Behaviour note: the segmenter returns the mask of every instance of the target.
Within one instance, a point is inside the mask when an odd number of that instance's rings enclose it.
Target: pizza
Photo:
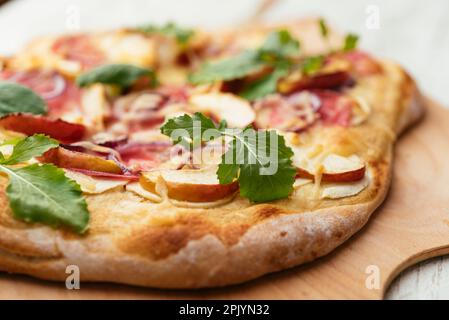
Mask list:
[[[387,194],[392,174],[394,144],[399,135],[423,116],[422,98],[413,79],[395,62],[378,59],[356,47],[358,36],[351,34],[341,35],[329,28],[323,19],[308,19],[280,25],[253,25],[226,30],[208,31],[182,28],[172,23],[161,26],[150,25],[111,31],[38,38],[16,55],[0,59],[0,270],[51,280],[65,280],[67,265],[79,266],[82,281],[102,281],[161,288],[198,288],[223,286],[239,283],[314,260],[329,253],[362,228]]]

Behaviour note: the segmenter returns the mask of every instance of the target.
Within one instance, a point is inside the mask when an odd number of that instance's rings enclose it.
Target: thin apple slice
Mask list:
[[[354,155],[349,157],[344,157],[333,154],[326,157],[321,164],[321,181],[326,182],[352,182],[359,181],[363,179],[365,175],[366,167],[359,157]],[[309,170],[304,168],[298,167],[297,172],[297,177],[301,178],[314,180],[315,175]]]
[[[199,94],[191,96],[189,101],[193,112],[202,112],[210,115],[214,119],[219,120],[226,120],[229,126],[230,127],[243,128],[254,122],[255,118],[255,113],[248,101],[245,100],[232,94],[214,93],[210,93],[206,94]]]
[[[216,201],[206,202],[197,202],[181,201],[172,199],[171,198],[170,203],[177,207],[185,208],[200,209],[207,209],[219,207],[224,205],[232,201],[237,193],[233,193],[221,199]]]
[[[122,174],[122,170],[115,162],[111,160],[107,160],[97,156],[69,150],[61,147],[57,147],[59,148],[52,149],[48,151],[38,159],[42,162],[47,163],[52,163],[59,167],[63,168],[72,169],[70,168],[110,173],[115,174]]]
[[[125,186],[129,181],[122,179],[101,178],[97,177],[92,177],[82,173],[66,169],[64,174],[69,178],[75,181],[80,185],[81,189],[84,193],[91,194],[99,194],[116,188]]]
[[[161,175],[161,171],[151,171],[149,172],[143,172],[140,177],[139,182],[142,188],[149,192],[157,194],[156,187],[158,180]]]
[[[162,197],[158,194],[157,193],[148,191],[140,182],[134,182],[127,184],[126,187],[125,187],[127,191],[130,191],[150,201],[158,203],[162,201]]]
[[[166,184],[168,197],[175,200],[194,202],[213,202],[225,198],[238,190],[238,181],[225,185],[220,184],[214,170],[170,170],[162,172],[162,178]]]
[[[321,198],[324,199],[337,199],[355,196],[364,190],[369,184],[369,177],[365,176],[362,180],[354,182],[336,183],[331,183],[322,185]]]

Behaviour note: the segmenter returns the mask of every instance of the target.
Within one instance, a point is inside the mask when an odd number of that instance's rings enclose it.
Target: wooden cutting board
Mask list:
[[[449,157],[449,111],[431,101],[428,101],[428,113],[426,118],[416,127],[406,133],[397,144],[393,184],[385,204],[374,213],[369,223],[355,236],[331,254],[319,260],[304,266],[266,276],[246,284],[223,289],[191,291],[164,291],[109,284],[93,284],[81,283],[81,290],[66,290],[64,283],[54,283],[37,280],[28,277],[0,274],[0,298],[67,299],[136,299],[140,298],[157,299],[175,298],[243,299],[381,299],[394,277],[408,266],[429,258],[449,253],[449,166],[446,162]],[[378,290],[375,287],[377,270],[380,277]],[[366,285],[367,279],[375,281],[370,283],[375,285],[368,289]]]

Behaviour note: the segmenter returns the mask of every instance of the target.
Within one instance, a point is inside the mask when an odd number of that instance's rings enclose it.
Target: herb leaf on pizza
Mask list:
[[[240,183],[240,195],[254,202],[267,202],[288,197],[292,191],[296,170],[293,166],[291,159],[293,152],[290,148],[286,146],[284,138],[273,131],[257,131],[250,127],[243,129],[224,129],[223,126],[216,127],[212,120],[197,112],[193,117],[186,114],[169,120],[161,128],[162,133],[172,138],[176,144],[186,139],[197,141],[196,146],[201,142],[207,142],[224,136],[232,139],[228,144],[228,149],[223,155],[217,170],[217,175],[221,184],[229,184],[236,180]],[[261,185],[270,185],[270,190],[260,188]],[[183,131],[187,134],[182,136]]]
[[[89,71],[89,72],[83,74],[78,77],[76,82],[81,87],[85,87],[97,83],[116,85],[123,88],[127,88],[134,84],[139,78],[146,77],[150,82],[151,87],[156,84],[156,78],[154,72],[149,69],[127,64],[111,64],[98,67]]]
[[[60,145],[54,140],[42,135],[33,135],[15,143],[12,154],[6,158],[1,153],[0,171],[9,176],[9,183],[6,191],[14,216],[18,219],[28,222],[39,222],[55,226],[64,225],[79,233],[85,233],[89,219],[89,214],[87,210],[87,205],[82,195],[79,185],[74,181],[66,177],[63,170],[49,164],[34,164],[23,167],[10,167],[19,163],[41,155],[47,151]]]
[[[38,95],[28,88],[22,85],[5,81],[0,81],[0,116],[2,116],[13,113],[19,113],[21,112],[35,114],[43,114],[47,113],[47,107],[45,101]]]

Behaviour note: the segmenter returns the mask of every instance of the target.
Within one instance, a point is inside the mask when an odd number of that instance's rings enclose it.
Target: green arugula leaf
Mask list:
[[[4,81],[0,81],[0,116],[2,116],[13,113],[29,113],[38,115],[47,113],[47,107],[45,102],[40,96],[35,93],[30,89],[24,86],[15,83]]]
[[[180,45],[184,45],[188,43],[188,42],[194,34],[194,29],[183,28],[177,25],[172,22],[167,23],[167,24],[160,26],[152,24],[140,26],[135,29],[147,35],[154,34],[160,34],[165,36],[174,37]]]
[[[326,22],[322,17],[319,21],[320,31],[323,38],[327,38],[329,34],[329,29]]]
[[[292,191],[296,174],[296,170],[292,164],[293,151],[286,146],[284,138],[273,131],[266,131],[262,134],[250,127],[243,130],[218,130],[212,121],[198,112],[193,118],[187,115],[171,119],[162,127],[161,132],[170,137],[176,144],[180,141],[177,135],[172,136],[176,129],[182,129],[188,131],[189,138],[204,141],[209,141],[209,137],[194,138],[194,122],[194,118],[205,127],[195,129],[203,133],[208,129],[216,130],[217,138],[224,137],[232,137],[227,151],[222,157],[222,161],[217,170],[218,179],[221,184],[228,184],[237,179],[240,186],[240,194],[254,202],[266,202],[286,198]]]
[[[262,46],[259,51],[262,56],[266,57],[267,54],[273,56],[278,59],[284,59],[298,54],[300,46],[298,41],[292,37],[290,33],[286,30],[278,30],[270,33]]]
[[[193,84],[200,84],[209,83],[222,80],[225,81],[242,78],[250,74],[260,71],[265,67],[266,63],[259,60],[259,55],[257,51],[247,50],[233,57],[213,62],[206,63],[196,72],[190,75],[189,76],[189,81]]]
[[[304,74],[309,75],[314,73],[320,70],[324,63],[324,57],[322,56],[314,56],[306,58],[302,64],[302,70]]]
[[[246,99],[251,100],[255,100],[264,97],[269,94],[277,92],[277,84],[280,79],[284,77],[288,74],[288,67],[284,66],[280,66],[274,70],[274,71],[260,79],[250,84],[239,94]]]
[[[125,88],[130,87],[138,79],[145,76],[149,78],[153,87],[156,83],[156,78],[153,70],[127,64],[110,64],[108,65],[104,65],[93,69],[79,76],[76,80],[79,87],[85,87],[97,83],[116,85]]]
[[[225,184],[232,182],[236,177],[239,182],[241,196],[247,198],[253,202],[267,202],[287,198],[293,190],[293,185],[296,174],[296,170],[292,163],[293,150],[286,146],[284,138],[273,131],[266,131],[265,134],[265,141],[263,154],[270,156],[269,161],[261,156],[261,141],[264,137],[256,134],[247,134],[252,131],[255,133],[255,129],[247,128],[240,134],[235,136],[235,140],[231,143],[227,154],[223,155],[222,162],[219,166],[217,173],[220,183]],[[268,170],[275,162],[277,167],[274,173],[263,174],[263,169]],[[270,135],[274,135],[275,139],[277,143],[271,144]],[[233,162],[229,163],[230,152],[232,154]],[[276,159],[271,158],[276,154]],[[245,160],[243,163],[241,159]]]
[[[210,62],[203,64],[199,70],[189,76],[189,81],[195,84],[203,84],[221,80],[226,81],[243,78],[248,75],[256,73],[268,67],[274,67],[278,64],[283,64],[290,63],[289,59],[293,56],[299,54],[299,42],[292,37],[288,31],[284,30],[280,30],[270,33],[261,47],[256,50],[247,50],[235,56],[214,62]]]
[[[343,51],[350,51],[356,49],[360,37],[354,34],[348,34],[345,39],[345,42],[344,46]]]
[[[81,190],[78,184],[74,181],[67,178],[64,174],[63,170],[49,164],[41,165],[36,164],[21,168],[9,168],[0,164],[0,170],[9,176],[9,184],[6,191],[14,217],[29,223],[36,222],[44,223],[56,227],[62,225],[66,226],[81,234],[87,230],[89,219],[89,215],[86,202],[82,196]]]
[[[221,122],[218,128],[211,119],[206,117],[201,113],[196,113],[192,116],[185,114],[181,116],[169,119],[161,128],[161,133],[172,138],[173,142],[176,144],[183,143],[189,145],[193,144],[195,146],[202,141],[202,138],[206,130],[213,130],[208,132],[216,135],[214,136],[216,137],[221,135],[220,130],[226,127],[226,122]],[[207,140],[212,140],[212,136]]]
[[[39,156],[49,150],[58,146],[59,145],[58,141],[41,134],[31,136],[27,137],[17,142],[14,147],[13,152],[7,159],[0,160],[0,164],[5,165],[12,165],[17,164],[21,162],[29,160],[34,157]]]

